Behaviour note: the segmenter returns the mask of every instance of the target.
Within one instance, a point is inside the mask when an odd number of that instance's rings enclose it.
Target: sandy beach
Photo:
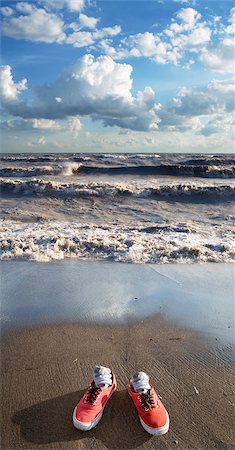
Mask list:
[[[2,379],[2,446],[3,450],[24,448],[31,449],[142,449],[232,449],[234,414],[232,358],[233,337],[224,330],[231,331],[233,304],[233,293],[227,282],[232,272],[232,265],[176,266],[155,266],[156,271],[144,266],[101,264],[71,263],[70,270],[74,283],[70,284],[70,299],[77,291],[78,310],[73,307],[71,316],[64,310],[64,321],[56,313],[55,299],[51,298],[56,320],[45,324],[46,302],[41,304],[44,312],[38,307],[36,290],[26,295],[28,283],[33,282],[33,274],[37,273],[40,286],[40,270],[50,277],[57,272],[58,280],[66,263],[43,265],[29,265],[31,276],[22,263],[4,263],[2,272],[5,286],[2,316],[6,315],[5,303],[7,294],[13,303],[7,312],[8,326],[2,329],[1,361]],[[106,407],[103,419],[95,429],[86,433],[74,429],[71,421],[73,409],[91,380],[92,369],[97,363],[112,367],[116,374],[118,383],[117,391]],[[171,419],[170,431],[164,436],[157,438],[147,434],[142,428],[126,389],[128,378],[137,370],[144,370],[149,374],[152,382],[167,408]],[[116,280],[121,280],[116,286],[116,296],[123,295],[122,313],[118,309],[114,297],[110,303],[112,313],[109,317],[106,299],[109,291],[102,290],[102,282],[96,291],[98,316],[90,315],[90,321],[81,306],[83,301],[91,311],[94,307],[92,294],[98,286],[96,277],[98,267],[106,273],[106,285],[113,289]],[[224,281],[220,288],[226,290],[229,306],[222,307],[208,291],[215,280],[220,284],[219,271]],[[124,292],[130,301],[127,279],[131,281],[134,295],[143,301],[147,311],[133,309],[133,318],[127,307],[124,308],[125,299]],[[190,323],[187,317],[187,310],[181,321],[174,310],[184,310],[182,297],[188,293],[183,302],[195,305]],[[175,288],[174,308],[170,309],[165,300],[165,309],[162,309],[163,293],[170,292],[171,282]],[[18,291],[18,302],[28,314],[28,322],[17,322],[17,308],[12,306]],[[207,306],[211,311],[210,322],[204,320],[203,330],[199,327],[200,317],[205,316],[203,292],[207,289]],[[192,292],[196,283],[198,288],[195,294],[202,301],[197,303],[190,293],[186,280],[190,281],[192,270],[195,276],[191,283]],[[78,285],[89,271],[91,281],[78,291]],[[50,285],[41,286],[41,292],[51,294]],[[150,272],[153,277],[151,289],[144,289],[144,280],[150,287]],[[159,291],[159,298],[153,309],[153,300]],[[61,297],[57,295],[57,307],[61,308]],[[35,304],[30,322],[30,308],[35,300]],[[11,282],[11,292],[5,288]],[[180,283],[180,291],[177,295],[177,283]],[[100,305],[99,298],[104,298],[104,304]],[[23,270],[24,276],[19,274],[18,270]],[[68,310],[73,306],[68,301]],[[19,288],[21,282],[21,294]]]
[[[235,388],[234,379],[235,317],[235,188],[234,127],[234,56],[235,4],[228,0],[3,0],[0,6],[1,29],[0,104],[1,113],[0,206],[0,450],[235,450]]]
[[[57,449],[155,449],[232,449],[232,443],[234,418],[232,365],[230,348],[212,347],[199,335],[177,327],[157,316],[153,319],[129,326],[62,325],[26,330],[4,337],[2,344],[2,378],[3,394],[2,398],[3,422],[2,449]],[[95,429],[85,433],[74,429],[71,421],[73,409],[90,381],[93,367],[99,363],[112,367],[118,378],[118,389],[106,407],[103,419]],[[168,434],[159,438],[148,435],[141,427],[137,415],[126,390],[127,380],[137,369],[145,370],[150,376],[152,381],[168,410],[171,418],[171,426]],[[200,394],[195,394],[195,386]]]

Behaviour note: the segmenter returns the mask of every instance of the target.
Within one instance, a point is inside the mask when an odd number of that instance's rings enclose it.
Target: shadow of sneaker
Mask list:
[[[124,449],[135,448],[153,438],[145,432],[141,426],[133,404],[126,390],[122,390],[114,393],[105,408],[103,416],[99,424],[93,429],[87,432],[80,431],[74,428],[72,421],[73,410],[85,391],[79,391],[41,402],[30,407],[19,411],[13,416],[12,421],[20,426],[20,431],[22,438],[29,442],[39,446],[59,442],[69,442],[88,439],[94,439],[103,443],[107,448],[114,449]]]

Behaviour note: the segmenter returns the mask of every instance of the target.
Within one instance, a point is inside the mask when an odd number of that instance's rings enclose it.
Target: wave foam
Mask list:
[[[160,185],[131,183],[99,183],[95,182],[87,183],[64,183],[56,181],[48,181],[41,179],[24,180],[16,179],[1,179],[2,193],[6,193],[26,195],[57,196],[69,197],[90,196],[99,197],[124,195],[128,195],[138,197],[173,196],[213,196],[217,195],[224,196],[230,196],[234,194],[235,190],[235,185],[188,183],[173,183]]]
[[[68,161],[63,161],[62,163],[51,166],[11,167],[7,167],[0,169],[0,175],[6,177],[27,177],[47,175],[57,176],[62,175],[68,176],[81,174],[98,175],[108,175],[114,177],[121,175],[142,176],[156,176],[161,175],[178,177],[223,178],[221,179],[235,178],[235,166],[233,165],[228,166],[222,165],[194,165],[184,164],[136,165],[130,165],[129,162],[114,166],[114,165],[103,164],[99,165],[92,163],[90,165],[86,165],[80,162]],[[82,159],[85,163],[85,158]]]
[[[2,227],[1,254],[1,260],[18,259],[26,259],[36,261],[47,261],[67,258],[90,259],[110,259],[116,261],[132,263],[161,263],[212,262],[230,262],[235,260],[235,247],[232,234],[227,232],[222,237],[210,231],[206,234],[202,231],[169,229],[163,231],[156,228],[154,234],[147,229],[133,229],[114,226],[109,227],[92,225],[86,226],[73,223],[62,223],[26,224],[11,222],[4,222]]]

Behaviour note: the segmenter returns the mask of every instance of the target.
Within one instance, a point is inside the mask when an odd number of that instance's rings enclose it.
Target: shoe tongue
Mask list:
[[[93,370],[93,380],[97,387],[102,388],[106,388],[112,385],[112,377],[111,370],[108,368],[101,366],[96,366]]]
[[[146,373],[142,372],[137,372],[139,373],[134,374],[132,379],[131,382],[133,388],[135,392],[140,393],[147,393],[150,388],[151,388],[149,382],[149,377]]]

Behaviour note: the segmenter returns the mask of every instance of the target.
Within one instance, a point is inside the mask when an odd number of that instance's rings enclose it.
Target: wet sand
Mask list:
[[[1,327],[2,333],[13,329],[57,323],[76,322],[111,324],[124,324],[132,320],[139,321],[159,313],[183,326],[187,326],[210,335],[212,339],[230,343],[234,341],[234,264],[190,264],[140,265],[95,261],[64,260],[47,263],[33,263],[29,261],[5,261],[1,263],[1,290],[2,304],[0,313]]]
[[[152,319],[126,325],[103,325],[69,324],[27,329],[4,335],[2,341],[2,449],[97,449],[232,449],[233,428],[234,420],[232,354],[230,345],[222,346],[213,344],[199,333],[175,326],[173,322],[166,321],[160,314]],[[112,367],[116,374],[118,382],[118,389],[106,407],[103,418],[96,428],[86,433],[74,429],[71,421],[73,409],[91,379],[92,367],[97,364],[102,364]],[[145,370],[150,376],[153,384],[168,409],[171,420],[170,430],[167,435],[159,437],[150,436],[142,429],[135,410],[126,390],[127,380],[136,370]]]
[[[232,265],[200,265],[139,266],[104,263],[78,263],[65,261],[53,264],[7,263],[2,264],[3,298],[2,308],[1,377],[2,449],[67,449],[172,449],[191,450],[232,449],[234,420],[233,349],[234,306]],[[97,363],[112,367],[117,377],[118,389],[106,407],[102,420],[96,428],[86,433],[74,429],[72,423],[73,409],[91,380],[92,369]],[[128,376],[139,370],[146,371],[169,412],[171,423],[169,433],[158,438],[147,434],[140,425],[136,412],[126,390]]]

